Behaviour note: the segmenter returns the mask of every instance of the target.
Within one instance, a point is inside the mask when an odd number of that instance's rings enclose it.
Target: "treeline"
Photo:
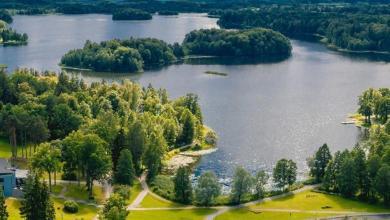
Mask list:
[[[229,31],[214,29],[209,30],[203,30],[193,31],[186,35],[185,39],[181,46],[177,43],[170,45],[160,40],[148,38],[144,39],[113,40],[101,42],[100,44],[87,41],[82,49],[71,50],[62,57],[61,61],[61,65],[68,67],[88,69],[95,71],[114,72],[138,72],[158,66],[163,66],[168,65],[187,55],[205,55],[220,56],[243,57],[259,58],[264,57],[288,57],[291,52],[291,45],[288,39],[281,34],[272,30],[262,29],[257,29],[242,31]]]
[[[237,28],[242,29],[258,27],[270,28],[291,37],[300,37],[303,35],[315,35],[321,38],[323,42],[329,45],[334,45],[339,48],[357,51],[373,50],[390,52],[390,40],[388,36],[390,35],[390,5],[373,5],[359,4],[357,5],[336,6],[328,5],[298,5],[290,6],[286,5],[268,6],[264,6],[254,9],[230,10],[222,12],[217,12],[220,16],[218,23],[221,27],[228,28]]]
[[[308,165],[310,168],[310,174],[314,177],[316,182],[322,182],[322,189],[329,192],[338,193],[346,197],[354,197],[373,202],[383,201],[386,205],[390,205],[390,122],[389,120],[382,117],[379,124],[372,125],[369,131],[369,138],[361,144],[356,146],[351,150],[337,151],[333,156],[326,144],[320,147],[313,157],[308,160]],[[387,87],[379,90],[388,94],[390,90]],[[360,99],[371,91],[378,91],[371,89],[364,92]],[[390,114],[390,105],[387,103],[387,114]],[[382,99],[388,99],[388,96]]]
[[[260,199],[265,197],[279,194],[288,191],[296,182],[297,170],[297,166],[294,161],[286,159],[280,159],[277,163],[273,171],[272,179],[279,191],[266,191],[266,185],[270,177],[264,170],[260,170],[253,175],[243,168],[241,167],[236,167],[233,175],[233,179],[229,195],[224,195],[224,205],[229,204],[239,204],[253,200]],[[163,182],[159,185],[164,185],[165,189],[158,189],[157,193],[161,194],[169,199],[185,204],[192,204],[202,206],[210,206],[218,204],[217,200],[221,200],[221,185],[213,172],[207,171],[200,175],[194,188],[190,179],[190,173],[188,169],[180,166],[173,178],[162,178],[166,176],[159,176],[156,178],[156,182]],[[172,192],[164,192],[164,191],[169,191],[169,185],[173,185]],[[155,183],[152,182],[152,190]]]
[[[170,45],[160,40],[148,38],[144,39],[137,39],[131,38],[127,40],[113,40],[101,42],[100,44],[94,43],[87,41],[82,49],[71,50],[62,57],[61,64],[66,66],[91,69],[95,71],[116,72],[139,72],[145,69],[149,69],[156,66],[164,66],[176,61],[180,54],[177,50],[182,50],[178,44]]]
[[[112,19],[115,20],[150,20],[152,19],[152,15],[149,13],[148,12],[137,9],[122,9],[124,10],[120,10],[113,12]]]
[[[259,29],[255,29],[234,31],[230,31],[218,29],[205,29],[193,31],[187,34],[183,42],[183,46],[189,55],[194,55],[230,56],[258,57],[273,56],[288,57],[291,53],[291,46],[290,41],[286,37],[279,33],[271,30],[258,28]]]
[[[148,177],[151,181],[161,170],[166,152],[171,149],[196,142],[201,143],[206,135],[203,131],[202,115],[198,102],[198,97],[192,93],[174,100],[168,99],[167,92],[163,89],[156,89],[151,86],[143,89],[137,84],[126,81],[120,84],[94,83],[88,86],[76,78],[69,78],[66,74],[62,73],[58,76],[52,73],[39,73],[34,70],[17,70],[11,75],[0,72],[0,136],[9,139],[12,149],[12,158],[28,158],[33,170],[48,174],[50,188],[52,175],[62,171],[62,179],[73,180],[86,180],[88,189],[91,194],[93,182],[97,180],[112,179],[114,183],[131,185],[134,178],[146,169],[148,170]]]

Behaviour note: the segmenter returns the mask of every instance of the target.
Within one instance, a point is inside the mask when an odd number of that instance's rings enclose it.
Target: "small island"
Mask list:
[[[115,11],[112,16],[112,20],[150,20],[152,19],[152,15],[148,12],[142,10],[134,9],[122,9],[124,10]]]
[[[280,33],[269,29],[257,28],[259,29],[232,31],[217,29],[202,29],[193,31],[186,35],[185,39],[182,45],[188,52],[188,54],[195,55],[222,56],[259,58],[264,57],[288,57],[291,53],[291,44],[288,38],[284,36]]]
[[[131,38],[126,40],[113,40],[101,42],[100,44],[87,41],[82,49],[71,50],[62,57],[61,62],[61,66],[68,68],[77,68],[99,72],[141,72],[145,69],[149,69],[156,67],[164,66],[172,63],[176,61],[178,56],[179,56],[177,51],[181,48],[176,44],[172,46],[160,40],[150,38],[140,39]]]

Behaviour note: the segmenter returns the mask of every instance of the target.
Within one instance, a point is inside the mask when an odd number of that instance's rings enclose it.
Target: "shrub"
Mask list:
[[[64,206],[64,211],[68,213],[77,213],[79,209],[79,207],[77,203],[73,201],[69,200],[67,201],[65,201]]]
[[[123,185],[115,185],[113,191],[114,189],[114,193],[116,193],[122,197],[122,198],[126,200],[130,198],[131,192],[131,190],[129,186]]]
[[[151,187],[152,191],[161,196],[165,198],[170,200],[174,200],[174,185],[173,181],[171,177],[162,175],[157,175],[151,184]]]

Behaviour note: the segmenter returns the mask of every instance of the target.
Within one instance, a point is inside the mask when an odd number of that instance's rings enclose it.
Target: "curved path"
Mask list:
[[[208,220],[212,220],[216,218],[215,217],[224,213],[230,210],[239,208],[246,207],[260,203],[267,201],[272,201],[272,200],[292,195],[308,190],[312,189],[318,186],[319,185],[312,185],[310,186],[305,186],[297,190],[289,192],[274,196],[262,199],[257,200],[250,202],[234,206],[226,206],[222,207],[216,212],[209,215],[204,219]]]
[[[160,196],[156,194],[150,190],[146,181],[146,173],[143,173],[139,179],[143,190],[139,193],[135,200],[127,207],[127,210],[140,211],[146,211],[169,210],[185,210],[200,209],[209,208],[216,209],[217,211],[205,217],[205,220],[214,220],[218,216],[228,211],[239,208],[252,206],[253,205],[268,201],[270,201],[299,193],[308,190],[313,189],[320,185],[315,185],[305,186],[299,189],[293,191],[270,197],[234,206],[225,206],[203,207],[194,206],[172,207],[157,207],[145,208],[139,207],[146,195],[149,194],[154,197],[162,201],[171,202]],[[292,209],[262,208],[257,209],[253,209],[252,211],[257,212],[278,212],[301,213],[324,214],[339,214],[335,217],[347,217],[345,216],[354,217],[352,216],[359,217],[371,216],[378,217],[389,216],[390,213],[369,213],[363,212],[341,211],[315,210],[300,210]],[[329,218],[334,220],[335,216]]]

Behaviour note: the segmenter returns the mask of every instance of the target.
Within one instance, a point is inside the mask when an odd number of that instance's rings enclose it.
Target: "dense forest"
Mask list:
[[[322,182],[322,189],[334,193],[339,193],[346,197],[356,197],[373,202],[382,201],[387,205],[390,205],[390,126],[390,120],[387,119],[390,112],[390,88],[382,88],[377,90],[372,88],[363,92],[359,99],[359,107],[358,112],[365,116],[366,126],[370,126],[369,133],[369,137],[351,150],[338,151],[332,156],[326,143],[317,151],[313,157],[308,160],[311,175],[314,177],[316,182]],[[375,116],[373,121],[372,123],[371,115]]]
[[[11,16],[7,11],[1,9],[0,14],[0,44],[5,45],[18,45],[27,43],[28,39],[28,37],[26,33],[22,34],[18,33],[14,30],[8,26],[8,23],[12,23],[14,21],[13,20]]]
[[[62,171],[64,179],[75,179],[86,178],[88,190],[91,192],[93,181],[106,179],[109,173],[118,171],[118,175],[113,177],[115,182],[121,180],[120,174],[127,175],[129,167],[122,168],[120,161],[121,155],[126,154],[124,160],[128,163],[130,156],[133,173],[125,181],[129,181],[137,175],[141,173],[144,168],[148,169],[148,178],[152,179],[158,174],[162,167],[164,158],[167,151],[183,145],[187,145],[204,139],[202,115],[198,102],[198,97],[192,93],[174,100],[169,99],[165,89],[156,89],[151,86],[144,88],[127,80],[119,84],[92,83],[89,87],[77,78],[70,78],[62,72],[59,76],[50,72],[40,73],[33,70],[20,69],[8,76],[4,71],[0,72],[0,138],[8,138],[13,148],[12,159],[30,159],[32,169],[42,169],[40,160],[41,156],[45,159],[50,156],[49,162],[57,163],[43,170],[49,174]]]
[[[300,37],[303,35],[315,35],[320,37],[322,41],[329,45],[334,45],[340,48],[357,51],[362,51],[369,50],[390,52],[390,14],[390,5],[360,5],[342,6],[320,5],[302,5],[292,6],[280,5],[278,6],[265,6],[255,9],[229,10],[220,13],[219,26],[226,28],[238,28],[243,29],[257,27],[263,27],[273,29],[291,37]]]
[[[286,57],[290,55],[291,51],[291,46],[290,41],[286,37],[279,33],[268,29],[260,29],[256,29],[235,31],[219,30],[221,29],[199,30],[193,31],[186,35],[183,45],[184,49],[187,50],[189,55],[201,55],[224,56],[242,56],[253,57],[276,56]]]
[[[148,20],[152,19],[152,15],[149,13],[148,12],[136,9],[122,9],[124,10],[120,10],[113,12],[112,19],[115,20]]]
[[[171,46],[160,40],[148,38],[146,39],[137,39],[131,38],[127,40],[113,40],[101,42],[100,44],[87,41],[82,49],[71,50],[62,57],[61,64],[66,66],[73,67],[91,69],[95,71],[115,72],[139,72],[145,69],[149,69],[153,67],[167,65],[177,60],[177,56],[179,56],[176,52],[175,45]]]

